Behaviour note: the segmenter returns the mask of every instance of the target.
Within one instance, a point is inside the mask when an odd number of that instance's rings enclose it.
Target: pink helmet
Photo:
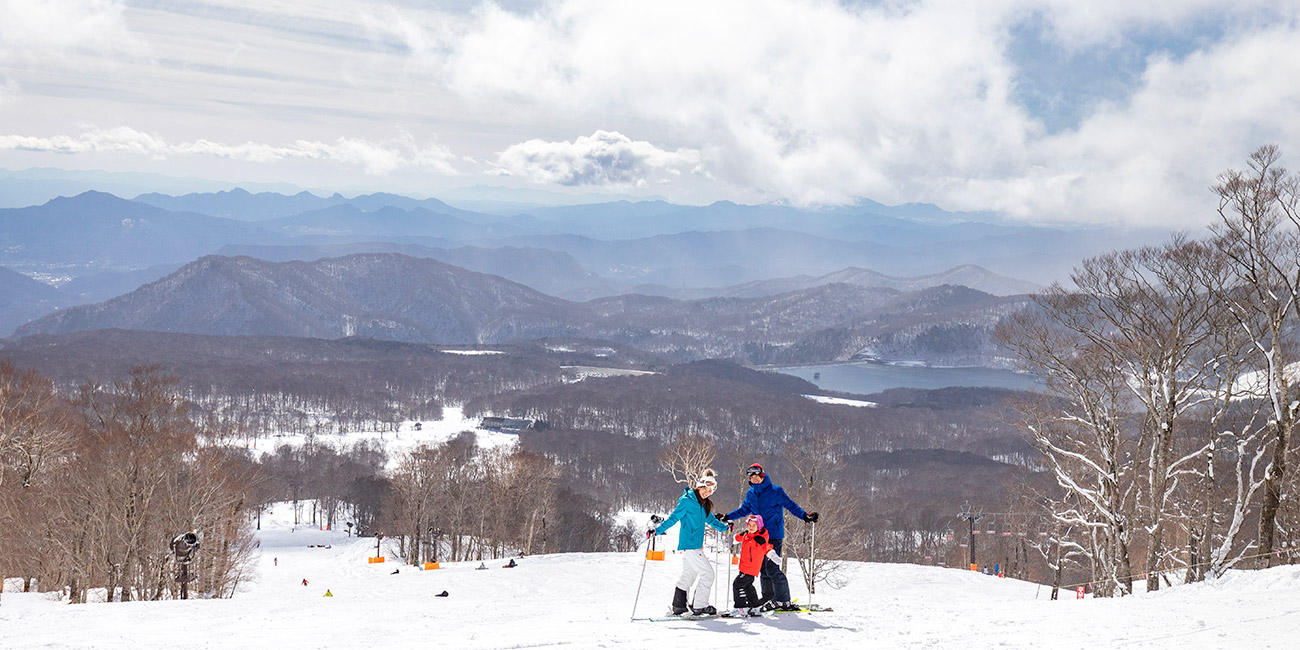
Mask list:
[[[755,514],[751,515],[751,519],[755,522],[756,526],[760,530],[764,528],[764,521],[762,515]]]

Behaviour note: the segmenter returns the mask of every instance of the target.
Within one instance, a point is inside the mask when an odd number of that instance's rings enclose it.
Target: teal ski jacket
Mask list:
[[[727,532],[727,527],[722,524],[714,517],[706,516],[703,506],[692,489],[688,487],[684,492],[670,516],[658,525],[655,529],[655,535],[661,535],[680,520],[681,526],[679,533],[678,550],[689,550],[702,548],[703,544],[704,528],[706,524],[721,532]]]

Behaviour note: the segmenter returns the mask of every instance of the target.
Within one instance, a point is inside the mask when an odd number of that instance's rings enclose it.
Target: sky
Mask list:
[[[743,0],[691,1],[253,0],[0,0],[0,167],[143,172],[351,192],[388,191],[427,196],[480,186],[660,198],[686,204],[783,202],[803,206],[852,204],[863,197],[884,203],[927,202],[950,210],[993,211],[1031,222],[1101,222],[1191,229],[1215,218],[1214,176],[1244,165],[1251,150],[1278,143],[1286,164],[1300,148],[1300,0],[1186,0],[1152,3],[1123,0]]]

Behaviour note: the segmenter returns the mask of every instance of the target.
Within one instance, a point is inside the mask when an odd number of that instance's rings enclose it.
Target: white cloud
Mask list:
[[[863,195],[888,202],[932,201],[954,209],[999,209],[1034,219],[1177,221],[1205,207],[1214,173],[1264,141],[1293,139],[1300,114],[1285,74],[1273,75],[1247,52],[1273,52],[1283,69],[1300,60],[1300,36],[1289,22],[1264,30],[1254,25],[1257,15],[1295,15],[1296,3],[1199,1],[1155,7],[1115,0],[1094,3],[1018,0],[984,3],[938,0],[853,7],[821,0],[613,3],[598,0],[565,0],[524,16],[487,5],[456,31],[443,27],[408,40],[415,60],[454,92],[486,106],[511,106],[507,117],[541,125],[614,115],[660,134],[653,139],[700,153],[700,164],[727,188],[761,198],[783,197],[799,202],[843,202]],[[1230,33],[1231,42],[1204,48],[1183,61],[1154,60],[1129,102],[1097,106],[1076,130],[1051,135],[1015,98],[1016,65],[1009,57],[1010,29],[1037,14],[1067,47],[1103,42],[1120,48],[1128,32],[1171,29],[1232,12],[1248,13]],[[602,168],[570,164],[583,158],[554,143],[531,142],[503,153],[502,167],[527,168],[538,182],[582,182]],[[624,128],[605,117],[600,128]]]
[[[1300,155],[1300,87],[1289,80],[1300,78],[1300,30],[1290,25],[1250,33],[1176,61],[1163,58],[1150,61],[1140,88],[1124,104],[1102,106],[1075,130],[1030,142],[1025,167],[1006,170],[1001,177],[970,179],[952,193],[961,203],[989,205],[1019,216],[1049,218],[1060,215],[1087,220],[1117,219],[1146,220],[1175,225],[1193,225],[1207,218],[1205,208],[1212,198],[1208,190],[1216,174],[1227,166],[1240,167],[1254,147],[1269,142],[1291,143],[1290,156]]]
[[[894,0],[851,2],[828,0],[550,0],[529,11],[509,11],[498,4],[430,3],[323,0],[212,0],[203,3],[135,4],[106,0],[0,1],[0,129],[24,135],[0,136],[1,164],[23,165],[18,150],[189,161],[186,173],[202,175],[200,161],[218,159],[256,164],[311,159],[382,176],[402,169],[446,175],[485,167],[539,184],[612,184],[698,200],[841,202],[864,196],[885,202],[930,201],[951,209],[1000,209],[1026,218],[1174,222],[1206,214],[1212,177],[1263,142],[1278,142],[1288,156],[1300,156],[1300,106],[1292,80],[1300,57],[1300,0],[1191,0],[1144,4],[1129,0]],[[1021,101],[1016,84],[1024,82],[1012,35],[1024,25],[1040,26],[1045,46],[1065,51],[1114,51],[1145,74],[1105,103],[1093,97],[1050,132]],[[1135,42],[1157,43],[1166,38],[1180,40],[1178,58],[1149,57]],[[64,133],[89,120],[124,124],[123,128],[40,139],[29,134]],[[407,135],[438,133],[432,145]],[[317,186],[318,178],[282,179]]]
[[[107,54],[139,55],[146,49],[144,43],[132,34],[124,18],[125,3],[117,0],[0,0],[0,63],[22,61],[40,64],[48,60],[71,56],[81,51],[95,52],[98,57]]]
[[[679,175],[700,165],[699,152],[683,149],[666,151],[644,141],[635,141],[617,132],[597,131],[591,136],[580,136],[572,142],[548,142],[536,139],[512,145],[497,157],[496,167],[500,173],[523,176],[537,183],[553,183],[567,186],[590,185],[627,185],[645,187],[649,178],[663,174]]]
[[[248,142],[232,145],[203,139],[173,144],[158,137],[127,127],[104,129],[91,127],[77,136],[60,135],[47,137],[16,135],[0,135],[0,149],[67,154],[100,153],[126,153],[162,158],[202,155],[253,163],[271,163],[294,159],[304,159],[330,161],[361,167],[366,174],[384,175],[402,168],[421,168],[445,175],[458,173],[452,165],[453,155],[444,147],[433,145],[417,150],[411,143],[391,144],[373,143],[362,139],[340,138],[333,144],[304,140],[282,145]]]

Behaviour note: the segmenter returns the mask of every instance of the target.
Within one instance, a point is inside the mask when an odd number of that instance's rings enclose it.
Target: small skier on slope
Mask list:
[[[725,533],[728,529],[711,515],[713,504],[709,498],[716,489],[717,481],[713,469],[706,469],[693,488],[687,488],[679,500],[672,514],[655,528],[647,531],[647,536],[661,535],[680,521],[678,549],[683,555],[683,570],[676,587],[671,608],[672,615],[679,616],[688,612],[687,590],[696,583],[690,610],[694,615],[716,615],[716,608],[709,604],[710,593],[715,577],[714,565],[703,551],[704,526],[707,525]]]
[[[759,597],[754,587],[754,580],[760,573],[765,558],[779,565],[781,559],[768,539],[761,515],[751,515],[746,518],[745,525],[746,530],[736,535],[734,539],[742,544],[739,559],[739,572],[733,584],[734,603],[736,608],[729,614],[734,617],[757,616],[761,614]]]

